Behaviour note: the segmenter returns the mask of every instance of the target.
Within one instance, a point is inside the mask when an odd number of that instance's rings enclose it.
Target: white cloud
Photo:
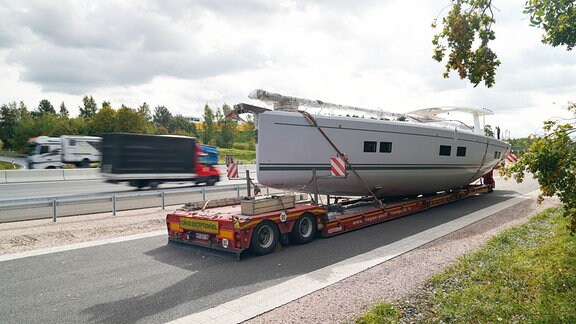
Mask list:
[[[344,104],[402,112],[419,108],[442,105],[486,107],[496,111],[489,123],[510,130],[512,137],[525,136],[539,129],[543,121],[553,114],[562,113],[561,102],[572,100],[576,89],[576,60],[573,53],[540,44],[540,31],[532,27],[522,12],[522,2],[496,1],[496,40],[493,45],[502,63],[493,88],[475,87],[456,78],[442,79],[443,66],[432,60],[431,23],[449,2],[442,0],[415,3],[403,1],[284,0],[280,1],[248,0],[240,2],[231,0],[182,2],[146,0],[140,1],[91,1],[69,0],[56,2],[0,0],[0,104],[22,100],[33,110],[41,99],[49,99],[55,106],[64,101],[74,115],[84,94],[92,95],[98,102],[111,101],[115,108],[123,104],[134,108],[146,101],[150,106],[165,105],[175,114],[201,115],[205,103],[215,107],[249,100],[246,95],[254,88],[264,88],[272,91]]]

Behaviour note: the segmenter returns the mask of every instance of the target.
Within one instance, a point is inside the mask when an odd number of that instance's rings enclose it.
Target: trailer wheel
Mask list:
[[[266,220],[259,223],[253,231],[250,246],[250,250],[255,254],[260,255],[264,255],[269,253],[273,251],[278,243],[279,237],[279,231],[275,223]]]
[[[89,168],[90,166],[90,160],[89,160],[85,158],[85,159],[82,160],[80,167],[83,168]]]
[[[317,225],[315,217],[312,214],[306,213],[301,215],[294,225],[290,235],[291,240],[299,244],[305,244],[310,242],[314,240],[316,235],[317,229]]]

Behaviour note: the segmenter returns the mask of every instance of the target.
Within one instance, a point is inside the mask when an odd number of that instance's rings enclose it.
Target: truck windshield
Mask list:
[[[40,145],[33,143],[35,144],[28,144],[27,149],[27,155],[30,156],[38,154],[38,146]]]

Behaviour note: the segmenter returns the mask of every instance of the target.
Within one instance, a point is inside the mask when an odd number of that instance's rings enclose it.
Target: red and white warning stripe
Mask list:
[[[228,170],[227,175],[229,179],[234,179],[238,178],[238,172],[237,163],[232,163],[228,165]]]
[[[513,163],[517,161],[518,160],[516,155],[514,154],[510,154],[507,156],[507,160],[511,163]]]
[[[332,157],[330,158],[331,170],[331,175],[337,177],[342,177],[346,176],[346,166],[344,160],[344,158],[340,156],[335,156],[337,157]]]

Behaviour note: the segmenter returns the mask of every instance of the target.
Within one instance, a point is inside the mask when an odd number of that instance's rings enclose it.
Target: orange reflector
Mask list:
[[[169,225],[169,229],[170,231],[183,232],[183,231],[180,227],[179,223],[177,222],[169,222],[168,225]]]
[[[231,230],[220,229],[219,234],[216,236],[221,239],[224,238],[225,238],[229,240],[233,240],[234,236],[234,232],[235,231]]]

